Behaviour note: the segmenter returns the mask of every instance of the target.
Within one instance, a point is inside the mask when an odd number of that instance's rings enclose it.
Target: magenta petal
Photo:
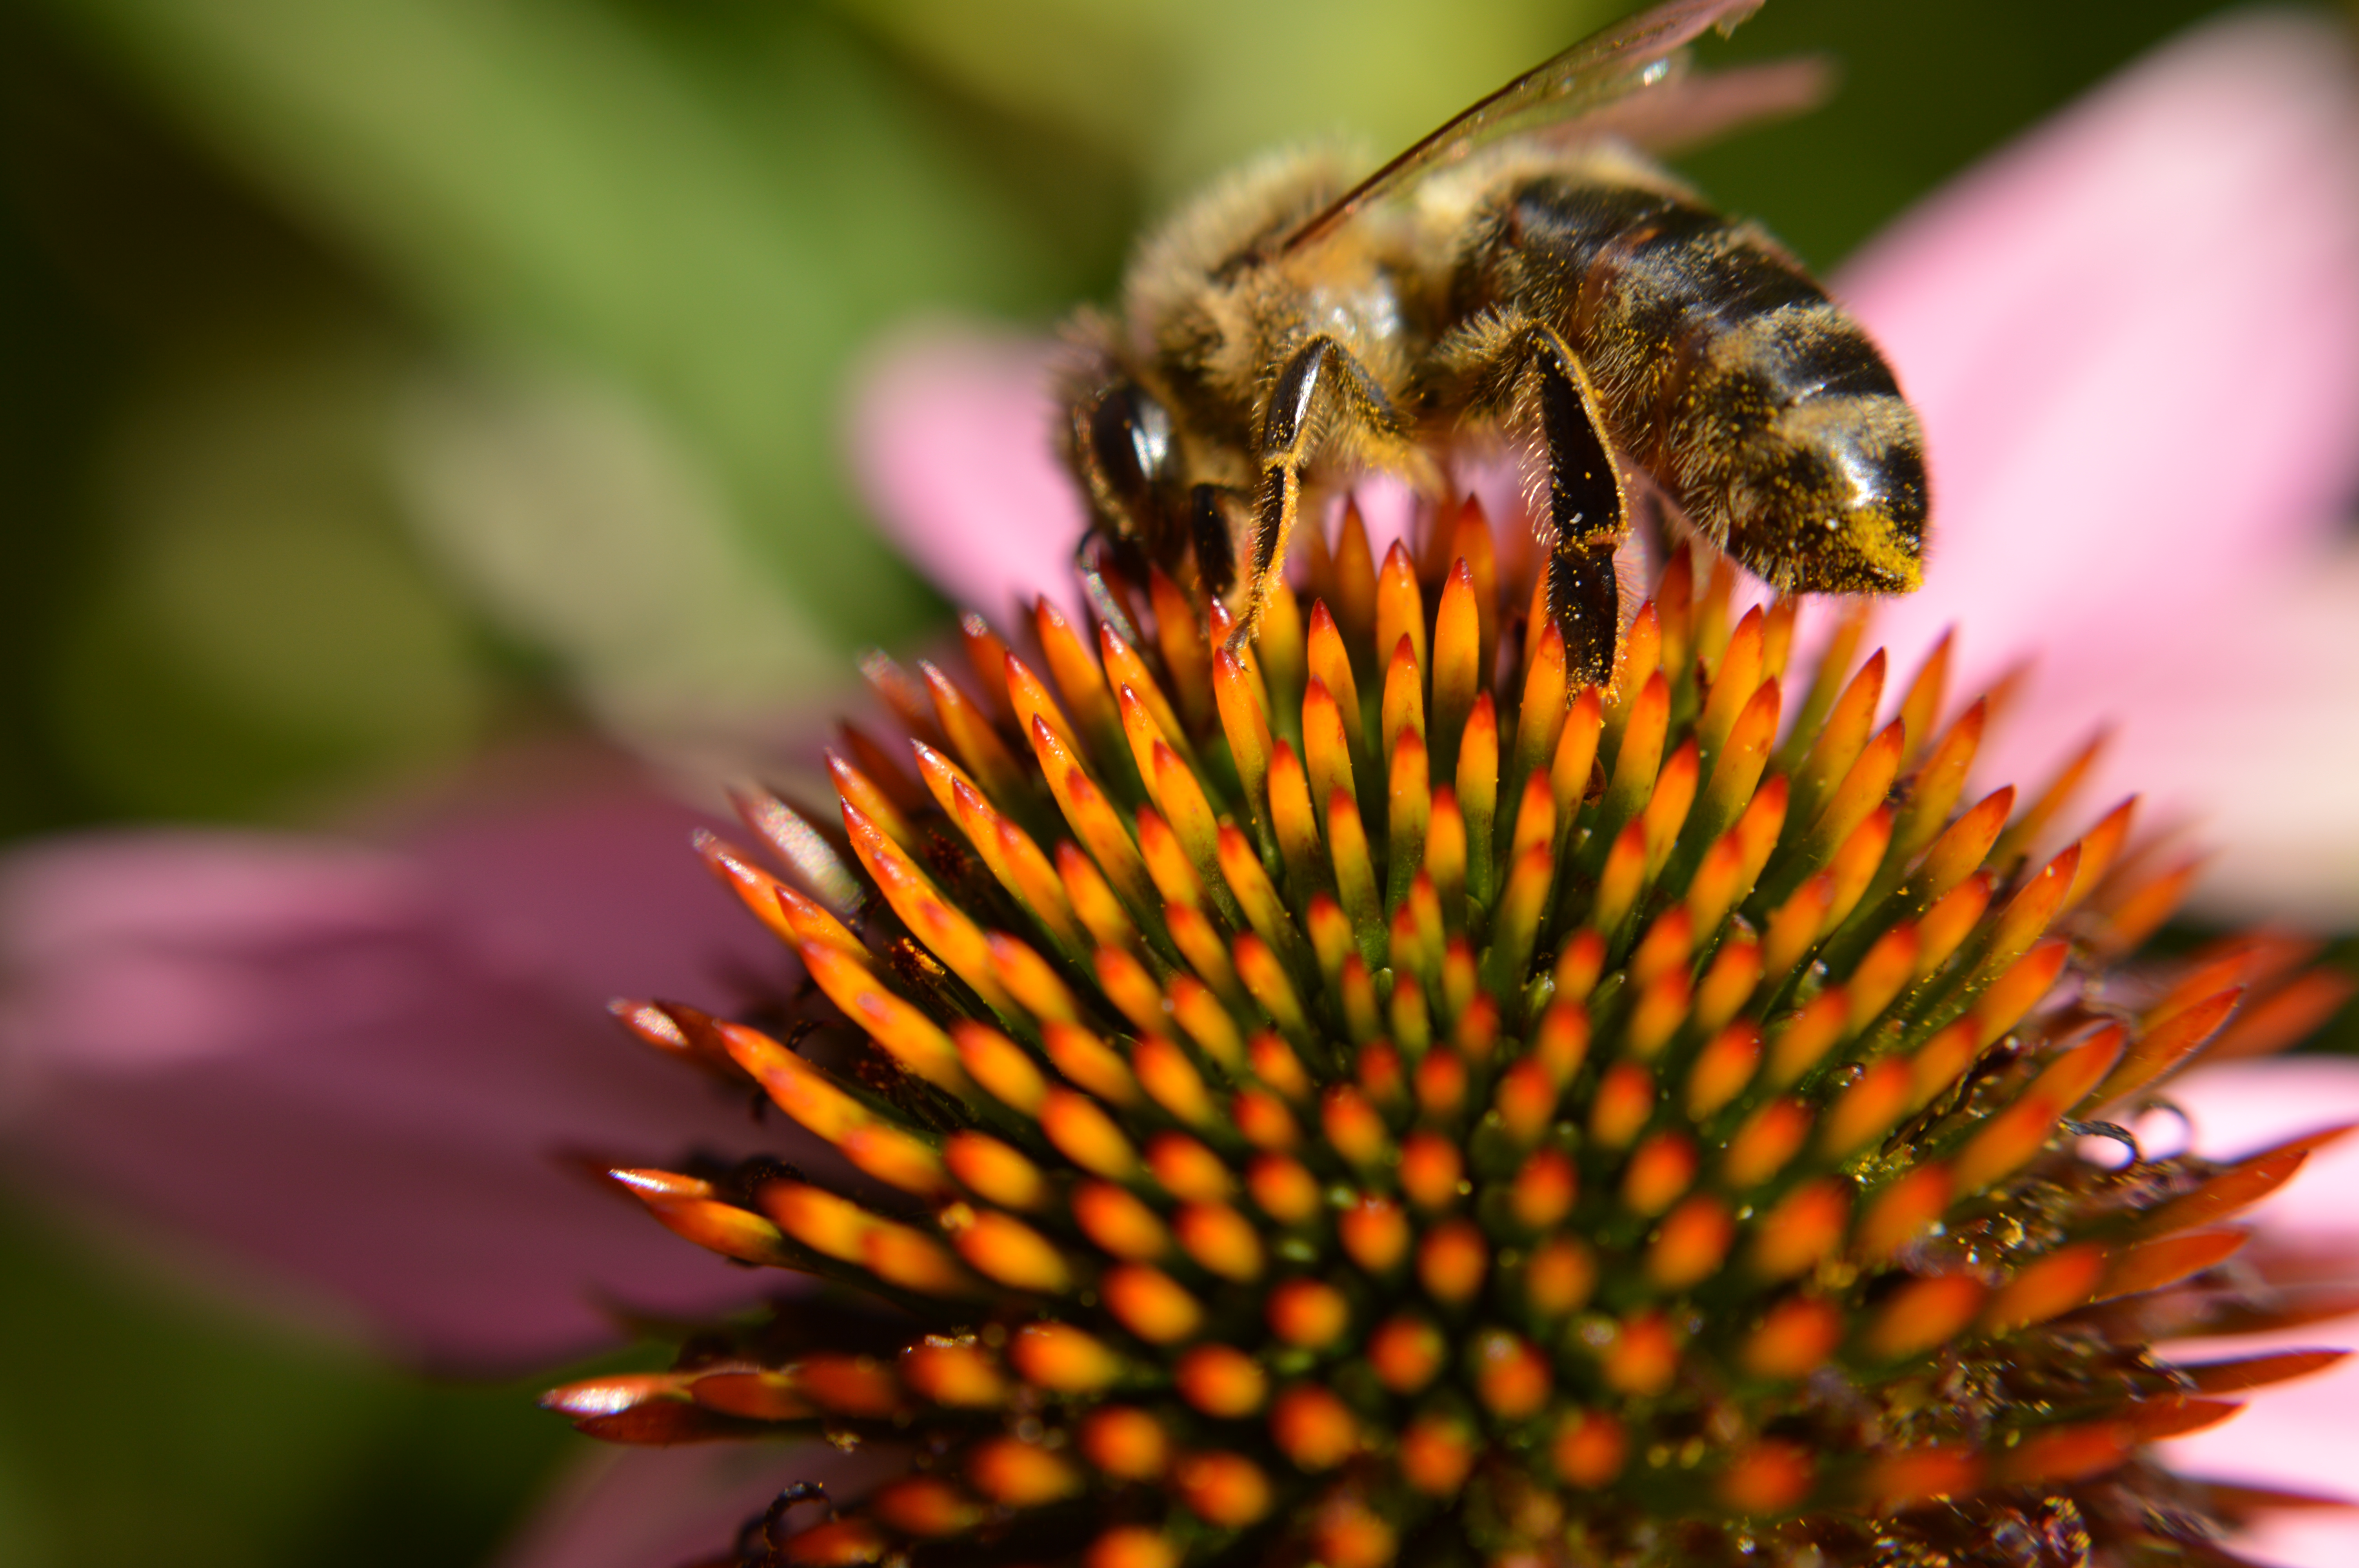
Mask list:
[[[2359,1498],[2359,1431],[2350,1415],[2359,1393],[2359,1360],[2304,1379],[2256,1393],[2245,1412],[2221,1426],[2163,1445],[2171,1465],[2192,1474]],[[2245,1152],[2323,1126],[2359,1120],[2359,1062],[2324,1056],[2223,1065],[2200,1071],[2168,1089],[2191,1118],[2199,1150],[2222,1156]],[[2265,1233],[2280,1235],[2321,1249],[2347,1250],[2359,1281],[2359,1141],[2348,1140],[2314,1153],[2293,1182],[2257,1212]],[[2359,1560],[2359,1511],[2287,1512],[2267,1518],[2238,1547],[2257,1561],[2295,1568],[2344,1568]],[[2251,1353],[2258,1349],[2359,1345],[2359,1322],[2345,1319],[2254,1339],[2172,1347],[2184,1359]]]
[[[878,349],[854,384],[850,434],[858,480],[874,514],[900,547],[953,601],[998,619],[1016,601],[1028,606],[1038,593],[1072,597],[1071,556],[1087,522],[1071,480],[1057,461],[1056,410],[1049,393],[1053,351],[1049,344],[969,326],[941,323],[908,330]]]
[[[0,869],[0,1084],[11,1173],[124,1225],[135,1243],[196,1252],[279,1300],[324,1301],[408,1354],[469,1367],[540,1362],[613,1337],[603,1302],[666,1311],[710,1311],[780,1285],[702,1253],[551,1158],[571,1148],[662,1161],[695,1144],[732,1152],[778,1142],[780,1119],[756,1128],[746,1107],[624,1037],[602,1012],[608,991],[724,997],[786,979],[777,947],[705,875],[685,844],[694,815],[643,792],[604,785],[590,794],[429,833],[406,851],[265,836],[152,832],[62,841],[19,855]]]

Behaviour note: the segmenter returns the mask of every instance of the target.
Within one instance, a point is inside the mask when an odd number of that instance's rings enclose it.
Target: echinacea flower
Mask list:
[[[2346,35],[2318,19],[2265,13],[2213,23],[2165,49],[1908,215],[1845,270],[1835,289],[1886,346],[1928,426],[1938,523],[1926,587],[1882,608],[1876,636],[1915,659],[1954,625],[1956,667],[1982,682],[2012,672],[2013,708],[1991,737],[1994,776],[2049,778],[2101,724],[2109,727],[2083,787],[2095,799],[2142,788],[2147,821],[2198,825],[2196,893],[2212,911],[2348,926],[2359,903],[2359,798],[2344,784],[2354,643],[2359,582],[2347,524],[2359,380],[2359,126]],[[972,332],[916,337],[879,363],[856,427],[878,511],[912,544],[938,534],[1001,541],[983,576],[954,546],[932,557],[949,587],[998,603],[1017,559],[1052,565],[1056,532],[1075,525],[1023,434],[1049,416],[1037,391],[1037,349]],[[2203,1471],[2350,1493],[2359,1460],[2339,1417],[2359,1382],[2348,1367],[2262,1399],[2249,1417],[2170,1446]],[[2359,1068],[2319,1059],[2196,1072],[2176,1093],[2201,1149],[2232,1153],[2359,1114]],[[2358,1252],[2339,1216],[2359,1174],[2343,1150],[2263,1215],[2330,1256]],[[2359,1552],[2353,1517],[2329,1510],[2262,1520],[2253,1551],[2268,1561],[2327,1567]],[[964,454],[982,481],[962,490],[921,461],[932,437]],[[2343,988],[2330,975],[2299,1011],[2331,1012]]]
[[[1397,541],[1377,567],[1355,511],[1240,649],[1219,601],[1200,605],[1158,570],[1126,595],[1147,646],[1038,602],[1027,657],[970,617],[972,682],[871,664],[915,760],[831,754],[842,838],[758,795],[744,809],[800,892],[721,843],[704,852],[833,1004],[769,1033],[674,1002],[625,1013],[650,1044],[735,1068],[842,1159],[832,1171],[753,1161],[613,1172],[667,1227],[723,1256],[819,1276],[834,1290],[690,1343],[674,1371],[574,1383],[547,1397],[593,1434],[642,1444],[799,1432],[902,1451],[902,1472],[811,1519],[792,1489],[739,1542],[745,1564],[1062,1559],[1109,1568],[1284,1558],[1364,1568],[1426,1555],[1504,1561],[1940,1563],[2020,1538],[2019,1560],[2088,1549],[2118,1563],[2183,1561],[2271,1499],[2163,1470],[2149,1445],[2233,1415],[2236,1394],[2339,1360],[2331,1351],[2163,1365],[2156,1341],[2302,1323],[2316,1311],[2287,1278],[2227,1273],[2248,1233],[2226,1222],[2291,1178],[2324,1133],[2228,1162],[2142,1155],[2125,1121],[2200,1054],[2267,1052],[2288,968],[2267,941],[2145,968],[2130,960],[2184,892],[2180,869],[2129,854],[2130,806],[2106,811],[2057,854],[2037,853],[2072,787],[1966,795],[1988,705],[1951,712],[1943,652],[1903,684],[1847,622],[1813,663],[1794,658],[1794,600],[1734,614],[1727,565],[1699,585],[1682,547],[1629,630],[1612,688],[1572,689],[1528,550],[1506,559],[1472,501],[1419,562]]]
[[[2169,101],[2140,120],[2141,136],[2120,135],[2123,93],[2099,100],[2071,130],[2033,144],[2013,163],[1987,177],[1982,205],[1945,226],[1917,231],[1925,243],[1901,254],[1886,275],[1900,303],[1938,316],[1949,296],[1945,290],[1906,288],[1914,266],[1939,259],[1970,277],[2020,277],[2022,291],[2010,301],[2027,308],[2057,303],[2040,286],[2041,274],[2068,259],[2105,269],[2109,289],[2158,277],[2147,263],[2159,253],[2151,243],[2167,220],[2198,243],[2223,231],[2202,216],[2217,210],[2242,179],[2236,168],[2178,160],[2169,165],[2180,178],[2166,200],[2157,195],[2129,210],[2104,207],[2105,222],[2058,231],[2060,215],[2097,210],[2097,192],[2151,187],[2127,178],[2154,164],[2158,150],[2151,138],[2163,126],[2183,127],[2199,140],[2208,129],[2224,141],[2251,137],[2267,152],[2272,200],[2257,204],[2234,231],[2241,241],[2218,264],[2218,276],[2243,281],[2285,254],[2337,254],[2332,239],[2350,213],[2350,95],[2347,82],[2323,63],[2338,59],[2341,45],[2321,27],[2265,34],[2261,59],[2229,44],[2253,37],[2232,27],[2181,47],[2170,56]],[[2191,350],[2216,356],[2180,382],[2149,375],[2105,384],[2097,403],[2106,415],[2082,423],[2087,441],[2071,452],[2024,442],[2025,429],[1991,418],[1992,439],[1974,460],[2005,468],[2020,456],[2027,476],[2009,492],[2011,503],[2041,494],[2036,469],[2063,481],[2090,469],[2145,460],[2145,434],[2161,414],[2183,414],[2208,436],[2206,469],[2240,474],[2288,473],[2310,476],[2310,483],[2290,487],[2313,501],[2332,496],[2348,462],[2340,436],[2296,419],[2268,418],[2271,409],[2303,414],[2348,393],[2354,358],[2332,334],[2310,330],[2349,304],[2354,266],[2323,265],[2272,276],[2272,286],[2236,290],[2172,286],[2168,291],[2174,330]],[[992,611],[1006,606],[1009,587],[1035,590],[1052,582],[1078,522],[1048,466],[1036,388],[1005,374],[1010,356],[995,351],[982,384],[983,400],[954,400],[953,413],[983,418],[982,439],[949,446],[940,426],[897,427],[876,473],[923,503],[889,513],[921,559],[950,562],[948,541],[962,536],[984,547],[970,553],[1001,563],[1027,555],[1042,564],[1034,571],[1011,570],[987,593],[951,565],[941,568],[962,595]],[[747,1456],[742,1452],[708,1465],[697,1450],[628,1455],[605,1487],[571,1523],[559,1519],[538,1540],[551,1560],[579,1563],[643,1561],[633,1541],[653,1552],[684,1540],[714,1540],[727,1519],[809,1464],[798,1456],[753,1457],[750,1468],[726,1469]],[[2058,540],[2113,541],[2112,548],[2135,548],[2142,532],[2121,543],[2129,531],[2169,524],[2174,540],[2194,533],[2199,523],[2233,541],[2256,525],[2282,524],[2297,548],[2277,557],[2288,579],[2299,582],[2304,560],[2324,559],[2331,507],[2272,502],[2273,510],[2256,511],[2250,490],[2205,497],[2214,510],[2200,518],[2173,505],[2185,492],[2166,486],[2136,515],[2085,503],[2060,514],[2028,505],[2025,524],[2049,525]],[[2070,384],[2075,369],[2097,373],[2134,337],[2152,332],[2152,321],[2143,315],[2103,333],[2058,333],[2047,328],[2012,330],[2013,321],[2049,322],[2008,310],[1962,348],[2014,348],[2021,374],[1958,382],[1959,414],[2007,407],[2020,387]],[[243,1141],[256,1167],[289,1179],[230,1195],[232,1206],[251,1216],[288,1212],[307,1161],[281,1139],[302,1121],[282,1116],[248,1116],[224,1108],[221,1121]],[[142,1014],[127,1007],[108,1030],[92,1029],[82,1044],[112,1058],[113,1067],[82,1054],[45,1053],[52,1104],[92,1104],[92,1086],[145,1067],[115,1046],[171,1014],[168,1006]],[[2050,750],[2034,754],[2039,767],[2082,721],[2123,711],[2109,691],[2093,687],[2038,707],[2019,706],[2011,730],[2001,728],[1998,741]],[[2158,647],[2157,632],[2178,634],[2178,625],[2142,626],[2135,600],[2115,612],[2104,593],[2106,579],[2082,567],[2072,579],[2074,623],[2102,623],[2108,643],[2092,635],[2091,644],[2136,650]],[[1977,628],[2015,592],[2047,593],[2050,583],[2035,558],[2017,558],[1995,587],[1980,588],[1960,610],[1965,621],[1961,663],[2014,655]],[[671,1148],[690,1136],[676,1108],[645,1095],[614,1097],[604,1145],[619,1145],[635,1127],[643,1148]],[[304,1242],[313,1232],[283,1227],[266,1254],[291,1273],[326,1279],[366,1302],[384,1290],[396,1267],[347,1271],[321,1266]],[[436,1301],[451,1304],[453,1333],[462,1337],[495,1317],[497,1297],[479,1290],[473,1260],[452,1256],[431,1285]],[[1927,349],[1897,352],[1904,379],[1929,405],[1937,466],[1944,461],[1944,426],[1959,416],[1940,413],[1939,354],[1962,351],[1958,340],[1933,338]],[[623,928],[646,912],[638,874],[623,870],[582,891],[571,903],[574,912]],[[390,1140],[413,1139],[410,1148],[430,1153],[435,1107],[464,1108],[472,1091],[454,1090],[430,1064],[431,1077],[408,1079],[420,1116],[386,1130]],[[151,941],[169,934],[184,956],[205,951],[186,939],[207,925],[216,906],[209,898],[183,902],[175,909],[161,891],[147,911],[155,921]],[[308,1130],[348,1125],[377,1091],[356,1081],[350,1095],[331,1089],[304,1105]],[[2240,700],[2277,688],[2258,685],[2262,676],[2283,676],[2283,667],[2226,663],[2211,672]],[[490,1053],[506,1043],[476,1017],[451,1020],[447,1039]],[[2306,1131],[2334,1115],[2264,1089],[2259,1093],[2296,1123],[2284,1132]],[[2201,563],[2186,580],[2200,583],[2217,568],[2244,560],[2233,546],[2215,556],[2186,548],[2165,553],[2164,559]],[[1897,346],[1908,341],[1899,316],[1864,297],[1860,301],[1875,329]],[[602,982],[669,987],[687,995],[715,993],[642,968]],[[437,930],[436,943],[477,944],[476,926],[429,915],[420,925]],[[122,1144],[93,1139],[86,1148],[91,1179],[103,1179],[108,1161],[122,1158]],[[212,1043],[216,1064],[237,1062],[247,1043],[237,1029],[225,1029]],[[2255,362],[2228,345],[2238,341],[2274,344],[2267,374],[2245,374]],[[296,1021],[257,1032],[249,1014],[245,1034],[300,1045],[306,1026]],[[2223,96],[2222,75],[2237,81],[2282,81],[2288,86],[2244,98]],[[2229,306],[2253,306],[2236,334],[2202,330]],[[1008,508],[996,477],[1032,487],[1037,504]],[[2256,416],[2249,422],[2218,423],[2215,417],[2228,398]],[[2223,711],[2218,700],[2183,703],[2199,735],[2201,715]],[[1984,527],[1983,520],[1945,508],[1942,524],[1961,530]],[[2275,1132],[2211,1146],[2240,1152],[2275,1140]],[[914,374],[901,384],[929,395],[940,407],[940,384]],[[700,1527],[691,1520],[701,1486],[717,1500]],[[2296,764],[2283,764],[2268,780],[2273,786],[2307,777]],[[2009,198],[2037,186],[2051,189],[2054,200],[2036,204]],[[658,1497],[670,1507],[680,1535],[665,1537]],[[2167,787],[2171,781],[2170,758],[2142,780]],[[2038,266],[2007,268],[1999,264],[2027,255],[2055,258]],[[2215,1430],[2233,1436],[2260,1423],[2257,1415]],[[569,1282],[549,1278],[549,1292],[579,1302]],[[63,855],[54,861],[62,887],[76,881]],[[649,1253],[628,1271],[634,1279],[658,1266]],[[643,1530],[618,1528],[617,1510],[627,1508]],[[2059,614],[2032,625],[2041,641],[2056,629]],[[1927,592],[1945,592],[1941,555]],[[187,1062],[188,1084],[203,1082],[203,1063]],[[2345,1561],[2349,1552],[2321,1547],[2319,1563]],[[251,1233],[226,1232],[232,1245],[253,1245]],[[2158,600],[2183,618],[2187,600]],[[133,1198],[153,1200],[157,1185],[132,1189]],[[2092,138],[2110,148],[2104,159],[2090,156]],[[2201,1119],[2203,1103],[2191,1084],[2187,1098]],[[486,1184],[505,1184],[508,1174],[486,1169]],[[2215,74],[2203,64],[2209,59],[2234,64]],[[386,1199],[388,1215],[403,1212],[397,1194]],[[2126,733],[2135,734],[2146,710],[2131,714]],[[550,864],[579,863],[579,855],[559,854]],[[461,1313],[457,1304],[479,1300],[484,1310]],[[2233,833],[2225,839],[2232,865],[2238,847]],[[569,1325],[591,1320],[577,1304]],[[673,1247],[674,1254],[697,1262],[693,1250]],[[473,1060],[467,1052],[453,1051],[452,1061]],[[421,1292],[412,1270],[409,1295]],[[649,1227],[652,1241],[669,1241]],[[40,956],[20,948],[18,960]],[[2037,342],[2048,357],[2029,355]],[[1012,356],[1023,371],[1027,355]]]
[[[882,380],[892,391],[877,404],[886,416],[870,424],[873,476],[914,543],[946,540],[935,557],[958,587],[1038,584],[1054,568],[1075,527],[1072,511],[1039,455],[1044,411],[1021,378],[1032,373],[1025,353],[985,345],[960,351],[956,364],[904,362]],[[2237,132],[2248,157],[2198,168],[2232,186],[2251,169],[2256,143],[2263,164],[2282,161],[2277,193],[2303,189],[2302,175],[2318,180],[2307,194],[2331,205],[2341,202],[2350,148],[2347,88],[2311,68],[2339,56],[2339,45],[2328,36],[2268,24],[2256,32],[2229,32],[2185,49],[2135,90],[2120,90],[2109,108],[2085,114],[2079,135],[2047,159],[2026,154],[2015,174],[2050,187],[2060,183],[2058,165],[2087,184],[2084,195],[2120,189],[2125,163],[2134,173],[2163,126],[2200,140],[2207,131]],[[2312,335],[2311,326],[2339,323],[2337,287],[2350,271],[2301,264],[2291,267],[2293,287],[2239,296],[2259,303],[2263,332],[2247,341],[2267,345],[2263,358],[2281,366],[2288,357],[2315,375],[2276,378],[2286,402],[2310,415],[2349,391],[2352,361],[2333,331]],[[2269,452],[2295,481],[2278,487],[2256,517],[2282,521],[2308,507],[2287,524],[2318,546],[2332,485],[2320,477],[2342,474],[2348,460],[2342,446],[2310,425],[2299,446]],[[2333,254],[2345,237],[2331,224],[2289,237],[2269,225],[2274,217],[2300,229],[2306,209],[2299,200],[2281,200],[2238,230],[2265,265],[2278,256],[2315,265],[2320,251]],[[2104,386],[2114,402],[2099,419],[2083,402],[2075,432],[2093,464],[2099,466],[2140,443],[2140,385]],[[2073,254],[2114,264],[2146,254],[2118,232],[2125,217],[2167,218],[2148,187],[2147,200],[2126,215],[2114,209],[2114,232],[2092,233]],[[2030,246],[2032,237],[2013,235],[1985,210],[1974,215],[1985,232],[1945,234],[1969,277],[1974,255]],[[2306,90],[2288,100],[2253,102],[2249,90],[2272,66]],[[2200,178],[2173,184],[2169,198],[2175,206],[2201,211],[2218,192]],[[2134,601],[2104,624],[2120,641],[2134,646],[2152,631],[2138,624]],[[2106,610],[2103,580],[2083,570],[2071,585],[2082,591],[2073,608]],[[2269,422],[2258,416],[2239,427],[2234,457],[2223,456],[2223,467],[2238,470],[2256,427]],[[2024,724],[2017,735],[2052,746],[2060,739],[2053,726]],[[2072,520],[2082,533],[2104,536],[2106,517],[2083,511]],[[2016,560],[2010,580],[2041,582],[2035,557]],[[2071,181],[2062,179],[2065,190],[2042,205],[2047,220],[2071,205]],[[2163,519],[2150,514],[2123,517],[2122,527],[2155,528]],[[2244,514],[2233,503],[2202,517],[2211,525]],[[2086,332],[2060,349],[2067,370],[2074,349],[2090,348]],[[2027,352],[2026,374],[2038,385],[2046,362]],[[2200,69],[2207,53],[2223,62],[2216,80]],[[2156,78],[2169,85],[2168,106],[2153,102]],[[2117,124],[2125,107],[2136,107],[2137,127]],[[1936,414],[1933,423],[1938,462],[1944,420]],[[2322,336],[2332,351],[2301,355]],[[1004,591],[979,593],[983,603],[1005,602]],[[2044,304],[2035,285],[2025,286],[2029,302]],[[2284,503],[2288,492],[2302,496],[2300,507]],[[1920,297],[1923,308],[1937,309],[1939,301]],[[2299,314],[2313,303],[2321,306],[2313,317]],[[2273,243],[2288,237],[2314,243]]]

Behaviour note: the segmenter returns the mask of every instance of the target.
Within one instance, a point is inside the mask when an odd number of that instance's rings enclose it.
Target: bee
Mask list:
[[[1357,472],[1391,471],[1439,500],[1451,454],[1483,433],[1521,440],[1535,456],[1534,514],[1545,535],[1547,604],[1575,676],[1603,685],[1613,672],[1622,617],[1614,552],[1630,532],[1634,500],[1666,501],[1677,520],[1780,591],[1900,593],[1919,585],[1928,496],[1920,429],[1888,366],[1864,332],[1765,231],[1721,214],[1611,133],[1700,84],[1739,77],[1683,78],[1684,47],[1709,27],[1730,28],[1760,0],[1672,0],[1571,49],[1491,94],[1355,185],[1329,155],[1289,155],[1253,166],[1186,208],[1138,248],[1114,315],[1083,315],[1063,386],[1066,456],[1115,562],[1152,563],[1237,607],[1237,641],[1253,635],[1310,489]]]

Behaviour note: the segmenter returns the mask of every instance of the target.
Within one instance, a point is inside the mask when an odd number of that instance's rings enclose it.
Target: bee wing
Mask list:
[[[1725,33],[1758,7],[1762,0],[1667,0],[1645,12],[1590,37],[1486,96],[1397,157],[1291,233],[1279,248],[1288,253],[1316,243],[1358,211],[1437,169],[1457,162],[1480,146],[1537,122],[1561,122],[1604,108],[1675,78],[1679,50],[1712,27]]]
[[[1839,75],[1832,60],[1822,56],[1799,56],[1750,65],[1674,77],[1535,134],[1555,142],[1577,142],[1609,135],[1653,154],[1663,155],[1707,143],[1739,126],[1796,116],[1821,105],[1832,94]]]

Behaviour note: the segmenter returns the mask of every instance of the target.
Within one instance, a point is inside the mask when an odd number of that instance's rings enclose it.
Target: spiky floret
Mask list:
[[[2324,1364],[2321,1353],[2169,1368],[2149,1341],[2317,1314],[2227,1289],[2213,1271],[2245,1238],[2224,1220],[2289,1177],[2314,1140],[2228,1164],[2083,1154],[2198,1053],[2268,1049],[2327,999],[2281,945],[2244,943],[2153,979],[2119,966],[2167,914],[2190,868],[2125,856],[2128,802],[2051,858],[2035,860],[2082,766],[2034,799],[1962,794],[1990,701],[1943,723],[1946,644],[1896,701],[1852,618],[1809,671],[1793,667],[1790,600],[1734,615],[1724,566],[1699,588],[1681,551],[1628,631],[1614,688],[1569,690],[1555,628],[1527,609],[1471,503],[1421,572],[1400,546],[1376,567],[1355,514],[1312,552],[1303,597],[1277,595],[1245,655],[1168,579],[1114,588],[1094,640],[1042,600],[1028,657],[970,616],[975,686],[872,659],[870,678],[909,734],[915,777],[857,730],[831,758],[842,837],[764,795],[740,803],[799,887],[710,837],[700,849],[867,1041],[836,1071],[756,1029],[675,1004],[617,1004],[643,1039],[745,1081],[842,1157],[833,1180],[766,1161],[728,1171],[612,1173],[674,1231],[734,1259],[812,1273],[890,1309],[790,1308],[772,1328],[697,1345],[674,1372],[571,1385],[547,1401],[622,1442],[812,1431],[905,1445],[910,1469],[829,1519],[749,1530],[747,1562],[1076,1561],[1098,1568],[1265,1560],[1372,1568],[1399,1557],[1575,1564],[2226,1563],[2216,1525],[2260,1498],[2166,1474],[2143,1445],[2230,1414],[2223,1394]]]

